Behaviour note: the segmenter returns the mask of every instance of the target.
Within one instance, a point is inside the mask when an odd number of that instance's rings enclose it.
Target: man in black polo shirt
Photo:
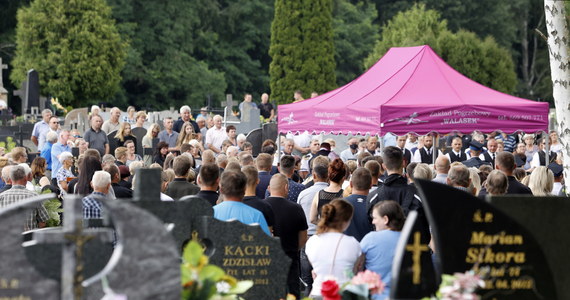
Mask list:
[[[263,213],[270,231],[271,232],[273,231],[274,221],[274,213],[270,204],[256,196],[256,187],[260,181],[258,175],[258,171],[253,165],[242,167],[242,172],[246,175],[247,181],[245,193],[243,200],[243,203],[256,209]]]
[[[300,297],[300,284],[299,280],[300,270],[300,250],[305,244],[307,240],[307,231],[308,227],[303,209],[300,205],[292,201],[287,200],[288,186],[288,180],[286,176],[282,174],[274,174],[270,182],[270,196],[265,201],[271,205],[275,216],[275,222],[273,230],[275,236],[280,237],[281,244],[284,251],[292,260],[291,266],[289,270],[287,281],[288,293],[293,294],[298,300]]]
[[[212,206],[216,205],[219,195],[217,191],[218,189],[220,178],[220,168],[214,163],[208,162],[205,164],[201,165],[197,182],[200,187],[200,191],[196,195],[196,196],[208,201]]]

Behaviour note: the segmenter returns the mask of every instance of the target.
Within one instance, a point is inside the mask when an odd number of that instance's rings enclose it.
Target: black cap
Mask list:
[[[563,172],[563,167],[559,164],[555,162],[553,162],[549,164],[548,167],[553,173],[555,177],[557,177],[562,176]]]
[[[470,143],[470,149],[476,151],[482,151],[483,149],[483,144],[480,143],[474,140],[473,139]]]

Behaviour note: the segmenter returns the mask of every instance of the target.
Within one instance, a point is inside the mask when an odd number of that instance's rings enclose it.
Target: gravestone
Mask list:
[[[262,125],[262,139],[264,140],[269,139],[275,141],[277,140],[278,132],[277,123],[266,123]]]
[[[2,59],[0,56],[0,100],[4,100],[7,104],[7,97],[8,91],[4,88],[3,79],[3,70],[8,69],[8,65],[2,63]]]
[[[35,107],[39,109],[40,105],[40,88],[39,77],[38,72],[32,69],[27,72],[27,83],[25,91],[25,97],[22,103],[22,113],[24,114],[28,113],[32,113],[32,108]]]
[[[0,299],[36,299],[55,300],[59,299],[60,290],[58,281],[47,277],[35,268],[32,263],[28,260],[22,248],[22,234],[24,221],[29,214],[31,209],[44,201],[52,198],[52,195],[43,195],[33,199],[0,210],[0,225],[2,229],[2,234],[0,234],[0,258],[2,262],[0,265]]]
[[[89,129],[88,114],[88,108],[77,108],[79,109],[74,109],[67,113],[65,117],[64,123],[64,127],[72,129],[78,129],[82,136],[88,127]]]
[[[99,262],[98,257],[86,256],[90,253],[98,253],[90,250],[104,250],[97,244],[91,242],[83,244],[89,237],[89,232],[108,231],[108,228],[82,229],[81,198],[65,198],[64,226],[75,227],[71,232],[65,230],[38,231],[33,233],[32,239],[25,243],[30,244],[60,243],[58,252],[64,256],[61,277],[61,293],[55,288],[40,290],[41,285],[29,289],[41,291],[41,296],[31,299],[76,299],[99,300],[105,295],[101,281],[104,279],[115,293],[126,296],[130,299],[162,299],[167,300],[180,298],[180,256],[171,236],[164,227],[163,223],[148,212],[124,201],[100,199],[105,209],[104,213],[113,221],[117,239],[115,249],[110,259],[101,272],[90,278],[83,280],[85,273],[81,278],[79,271],[89,269],[94,262]],[[39,259],[50,268],[58,269],[62,260]],[[84,265],[72,261],[82,254]],[[106,222],[90,219],[89,224],[99,223],[97,227]],[[75,225],[67,223],[66,220],[75,220]],[[38,255],[48,255],[45,250]],[[66,252],[74,247],[76,251]],[[7,271],[0,274],[12,274]],[[2,242],[5,236],[0,236]],[[31,271],[35,267],[29,267]],[[71,295],[67,291],[71,290]]]
[[[570,229],[570,224],[568,220],[570,213],[570,203],[568,197],[540,197],[516,195],[507,195],[503,196],[487,196],[488,201],[495,206],[526,227],[542,247],[553,275],[558,295],[570,295],[570,275],[567,271],[567,267],[570,266],[570,258],[567,251],[570,247],[570,237],[566,234]],[[544,222],[548,219],[548,223]]]
[[[253,150],[253,156],[256,157],[261,151],[261,146],[264,140],[263,137],[263,132],[261,128],[257,128],[249,132],[246,136],[246,141],[251,143],[253,147],[252,152]]]
[[[110,154],[114,155],[115,151],[115,150],[118,146],[118,142],[117,138],[115,138],[116,133],[117,135],[117,130],[116,130],[109,133],[107,135],[109,143]]]
[[[390,299],[418,299],[434,295],[438,287],[432,259],[429,247],[430,236],[422,235],[422,227],[421,222],[418,222],[416,211],[411,211],[408,215],[397,246],[393,263],[392,280],[390,294]]]
[[[28,83],[25,79],[21,84],[20,88],[19,90],[15,90],[13,91],[13,95],[19,97],[21,100],[22,114],[25,114],[25,109],[27,105],[26,98],[26,92]]]
[[[193,223],[198,216],[213,216],[213,208],[206,200],[193,196],[186,196],[177,201],[160,201],[160,194],[161,174],[159,169],[142,169],[137,169],[134,191],[134,204],[150,212],[167,224],[172,224],[169,229],[173,236],[178,249],[182,252],[183,246],[192,238]]]
[[[147,131],[145,128],[141,127],[137,127],[132,129],[132,133],[136,138],[136,154],[140,155],[142,157],[144,154],[142,143],[143,137],[146,135]]]
[[[260,128],[260,114],[259,109],[250,107],[249,105],[244,105],[244,110],[242,111],[241,118],[239,123],[235,124],[237,134],[242,133],[246,134],[255,129]]]
[[[206,248],[205,252],[210,258],[210,263],[221,267],[228,275],[233,276],[239,280],[252,280],[254,285],[242,296],[246,299],[285,299],[287,275],[292,260],[283,251],[278,238],[270,237],[257,225],[246,225],[236,220],[228,222],[218,220],[208,216],[199,217],[197,227],[198,238]]]
[[[416,185],[423,201],[435,244],[436,251],[441,261],[441,268],[443,274],[452,274],[456,272],[464,272],[471,269],[480,270],[488,268],[489,273],[485,279],[485,287],[478,292],[482,299],[558,299],[552,273],[540,245],[530,232],[514,219],[490,204],[458,189],[429,181],[417,180]]]

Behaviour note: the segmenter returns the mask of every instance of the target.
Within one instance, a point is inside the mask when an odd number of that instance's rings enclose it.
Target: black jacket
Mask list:
[[[133,192],[132,190],[122,186],[117,183],[112,183],[112,187],[114,192],[117,199],[125,199],[132,198],[133,196]]]
[[[532,192],[529,187],[528,187],[521,183],[513,176],[508,176],[508,188],[506,194],[523,194],[532,195]],[[483,197],[488,194],[485,187],[483,187],[480,191],[478,196],[481,198],[485,198]]]

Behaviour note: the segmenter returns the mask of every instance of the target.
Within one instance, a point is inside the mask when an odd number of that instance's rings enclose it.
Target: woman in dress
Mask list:
[[[121,123],[120,127],[117,131],[115,138],[117,141],[117,147],[121,147],[124,146],[125,142],[131,140],[129,141],[133,141],[136,146],[136,138],[132,133],[131,128],[131,124],[127,123],[128,122],[124,122],[122,123]]]
[[[62,196],[68,193],[68,179],[75,177],[71,170],[71,168],[74,162],[73,155],[69,152],[63,152],[59,155],[59,159],[62,165],[57,172],[56,175],[58,186],[60,190],[60,195]]]
[[[322,213],[321,218],[317,226],[316,234],[309,238],[305,248],[306,255],[313,268],[313,275],[314,279],[312,291],[310,293],[311,296],[320,296],[322,283],[330,276],[335,277],[340,287],[351,279],[346,275],[353,271],[356,263],[361,254],[361,248],[359,242],[353,237],[342,234],[348,227],[352,218],[354,207],[348,202],[342,199],[335,199],[322,207]]]
[[[149,128],[146,135],[144,136],[142,140],[142,144],[143,148],[147,148],[151,149],[153,148],[153,144],[152,143],[153,139],[157,138],[158,134],[160,131],[160,127],[158,124],[154,123]],[[144,161],[146,166],[149,166],[153,161],[153,156],[151,155],[144,155]]]
[[[127,155],[126,159],[127,159],[125,164],[126,166],[130,166],[131,163],[135,161],[142,161],[142,160],[141,156],[135,153],[135,144],[134,142],[129,140],[125,142],[124,147],[127,148]]]
[[[373,295],[373,300],[385,299],[389,296],[390,290],[392,264],[396,248],[405,220],[404,212],[398,203],[390,200],[386,200],[379,203],[374,206],[372,214],[373,220],[372,222],[376,231],[369,232],[360,243],[362,250],[362,256],[359,262],[364,262],[365,269],[372,271],[380,275],[385,287],[382,294]]]
[[[337,158],[330,163],[328,168],[328,172],[329,186],[315,194],[312,204],[310,212],[310,222],[317,225],[321,214],[321,209],[324,205],[328,203],[334,199],[343,197],[343,192],[342,185],[347,174],[345,165],[341,159]]]

